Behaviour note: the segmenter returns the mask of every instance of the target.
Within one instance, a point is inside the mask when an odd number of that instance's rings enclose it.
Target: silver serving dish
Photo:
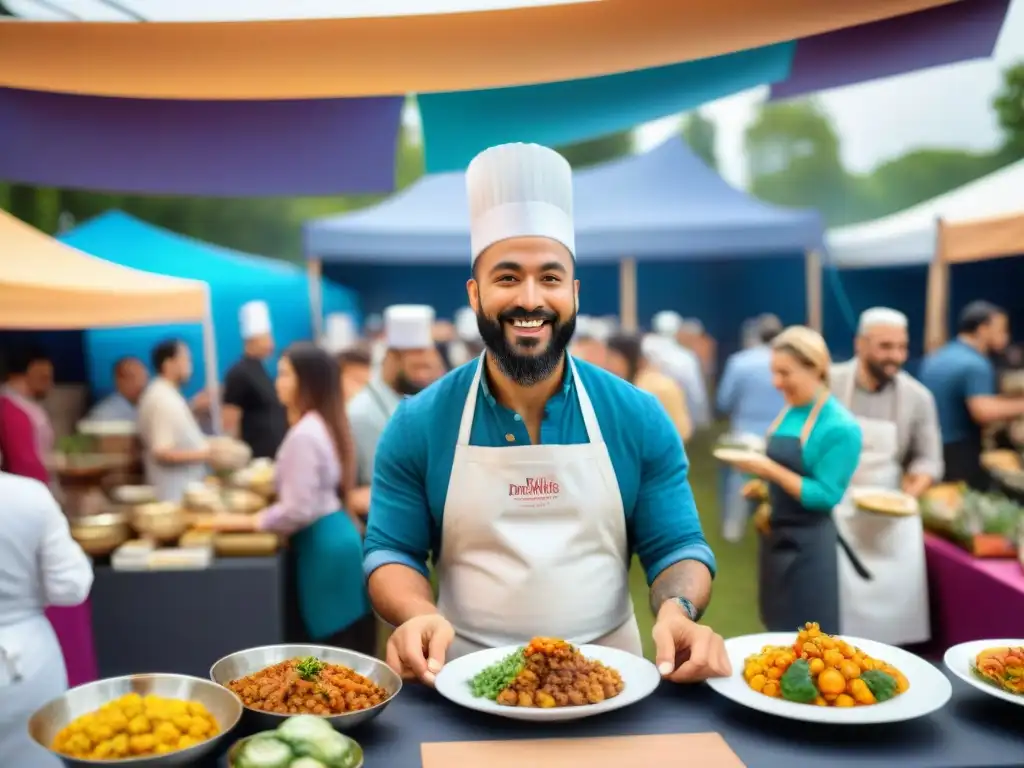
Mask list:
[[[370,721],[379,715],[398,694],[402,687],[402,678],[381,660],[355,651],[315,645],[290,645],[284,644],[261,647],[240,651],[220,659],[211,667],[210,676],[213,681],[223,686],[271,666],[292,659],[314,656],[323,662],[347,667],[385,689],[389,695],[385,701],[373,707],[355,712],[325,716],[335,729],[344,732]],[[274,730],[291,715],[271,713],[245,707],[245,723],[261,730]]]
[[[58,757],[70,768],[97,766],[124,768],[168,768],[192,766],[204,756],[214,751],[238,725],[244,709],[239,698],[226,688],[199,678],[173,674],[139,674],[102,680],[76,687],[43,706],[29,719],[28,728],[31,737],[39,744]],[[221,731],[218,735],[191,747],[167,754],[114,760],[90,760],[66,757],[55,752],[49,748],[59,732],[77,718],[95,711],[104,705],[129,693],[200,702],[216,719]]]

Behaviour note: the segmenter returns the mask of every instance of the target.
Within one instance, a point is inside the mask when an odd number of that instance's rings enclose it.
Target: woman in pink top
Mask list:
[[[375,618],[371,610],[362,569],[362,523],[344,509],[344,501],[355,480],[354,450],[343,401],[338,364],[334,358],[313,344],[301,343],[289,347],[279,359],[276,383],[277,395],[286,409],[290,427],[276,455],[277,502],[256,515],[226,518],[219,528],[271,531],[289,537],[289,607],[298,606],[300,617],[290,617],[289,643],[314,642],[374,654],[376,650]]]

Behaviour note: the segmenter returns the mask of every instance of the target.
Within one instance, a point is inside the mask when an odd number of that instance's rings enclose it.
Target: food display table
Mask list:
[[[284,582],[284,554],[272,557],[240,558],[216,558],[210,568],[199,570],[126,571],[99,564],[95,569],[95,580],[91,596],[95,645],[100,677],[106,678],[142,672],[169,672],[207,678],[213,662],[241,648],[285,642]]]
[[[718,732],[748,768],[790,768],[794,765],[825,765],[838,768],[1019,768],[1024,750],[1024,737],[1019,728],[1021,708],[994,699],[952,677],[954,697],[942,710],[919,720],[887,725],[833,727],[785,720],[749,710],[718,696],[705,685],[678,686],[663,682],[653,696],[631,707],[594,718],[562,723],[527,723],[493,717],[460,708],[420,685],[407,685],[393,704],[378,718],[352,734],[365,748],[365,768],[421,768],[420,745],[425,742],[554,738],[590,738],[607,736]],[[226,759],[222,756],[195,768],[227,768]],[[693,765],[681,754],[676,761],[664,760],[665,768]]]
[[[932,645],[940,651],[963,642],[991,638],[1024,638],[1024,572],[1017,560],[976,558],[957,546],[932,534],[926,534],[925,538],[933,632]]]

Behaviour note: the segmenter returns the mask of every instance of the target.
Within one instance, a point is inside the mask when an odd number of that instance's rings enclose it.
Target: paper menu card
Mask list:
[[[486,766],[490,768],[521,768],[525,765],[537,765],[546,768],[577,768],[582,765],[592,768],[622,768],[626,766],[656,765],[660,768],[746,768],[719,733],[699,733],[591,738],[422,743],[421,750],[423,768],[460,768],[464,766]]]

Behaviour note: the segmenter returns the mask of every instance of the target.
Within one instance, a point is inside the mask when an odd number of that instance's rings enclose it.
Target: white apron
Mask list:
[[[482,355],[464,407],[444,511],[439,565],[439,610],[452,624],[457,635],[446,658],[451,659],[484,648],[526,643],[533,636],[559,637],[577,644],[598,643],[642,655],[641,641],[628,588],[629,555],[623,506],[614,470],[591,402],[570,356],[569,360],[589,441],[579,445],[525,445],[493,448],[470,445],[470,436],[484,362]]]
[[[35,711],[67,691],[67,679],[63,655],[54,631],[45,616],[40,615],[7,627],[0,627],[0,765],[22,768],[61,768],[62,762],[35,743],[29,735],[27,729],[28,720]]]
[[[842,633],[898,646],[924,642],[930,639],[930,622],[923,528],[920,516],[892,517],[862,512],[854,506],[849,493],[834,511],[836,526],[873,578],[867,581],[858,575],[846,557],[839,557],[840,597],[840,627]],[[862,454],[850,487],[870,487],[899,490],[903,473],[898,454],[897,413],[893,412],[891,420],[856,417],[862,431]],[[845,406],[850,409],[856,378],[854,372],[846,392],[841,395]]]

